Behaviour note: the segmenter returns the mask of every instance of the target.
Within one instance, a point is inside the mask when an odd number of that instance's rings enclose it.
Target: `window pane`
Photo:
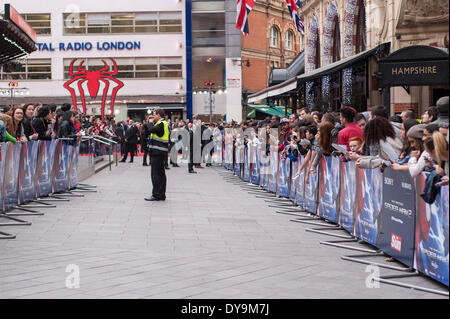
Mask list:
[[[109,14],[88,14],[87,18],[89,27],[91,25],[96,25],[94,26],[101,25],[109,25],[110,23],[111,18]]]
[[[157,26],[136,26],[135,28],[135,32],[146,33],[156,33],[158,30]]]
[[[136,72],[136,78],[157,78],[158,76],[158,72]]]
[[[112,27],[112,33],[133,33],[134,31],[133,27],[132,26],[130,27]]]
[[[108,27],[88,27],[88,33],[110,33],[110,28]]]

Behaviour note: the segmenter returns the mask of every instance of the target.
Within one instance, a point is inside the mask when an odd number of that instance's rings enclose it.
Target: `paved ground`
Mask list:
[[[23,217],[32,222],[31,226],[1,227],[0,230],[17,234],[17,239],[0,241],[0,298],[295,298],[441,298],[436,295],[383,284],[377,289],[366,288],[366,265],[341,260],[340,256],[354,252],[322,245],[318,241],[333,238],[305,231],[309,226],[289,221],[291,216],[278,214],[264,200],[246,192],[239,186],[224,179],[225,171],[218,167],[199,170],[197,175],[188,174],[185,166],[168,170],[168,193],[166,202],[147,203],[142,199],[150,194],[150,169],[136,164],[122,163],[111,172],[105,170],[84,182],[98,186],[98,192],[57,204],[57,208],[47,209],[44,216]],[[79,288],[66,288],[66,281],[71,285],[75,273],[69,264],[79,268]],[[408,280],[439,289],[444,287],[420,278]],[[382,268],[381,275],[393,272]]]

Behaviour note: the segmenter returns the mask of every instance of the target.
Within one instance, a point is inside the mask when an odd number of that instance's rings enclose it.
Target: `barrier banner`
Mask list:
[[[332,156],[322,156],[319,165],[319,197],[320,201],[318,207],[318,215],[332,222],[337,223],[339,218],[338,216],[339,210],[339,201],[340,179],[340,175],[339,158]]]
[[[363,205],[362,196],[357,196],[357,172],[356,163],[353,161],[349,161],[347,162],[341,161],[340,166],[341,166],[340,181],[340,199],[339,220],[339,224],[347,231],[354,236],[355,232],[354,226],[355,224],[355,219],[360,208],[362,209]]]
[[[266,151],[267,150],[263,149],[260,152],[261,156],[260,157],[260,163],[261,168],[260,172],[260,177],[261,181],[260,184],[265,190],[269,191],[269,181],[270,161],[270,155],[268,156],[264,156]]]
[[[52,169],[49,163],[50,161],[50,142],[44,141],[38,141],[39,146],[38,157],[36,168],[35,183],[36,195],[39,197],[45,196],[51,193],[51,175]]]
[[[3,191],[4,209],[7,210],[13,207],[18,205],[18,179],[20,159],[21,151],[22,147],[21,143],[12,144],[7,142],[6,148],[6,152],[5,157],[2,157],[2,161],[5,160],[5,167],[3,185]]]
[[[279,170],[279,164],[278,166],[279,159],[279,155],[277,150],[271,150],[270,155],[270,162],[269,183],[269,192],[276,193],[277,189],[277,181]]]
[[[309,177],[308,183],[306,183],[306,174],[305,177],[305,186],[304,205],[304,209],[310,213],[315,214],[317,213],[316,209],[317,207],[316,202],[317,204],[318,176],[318,172],[316,171],[314,172],[310,172]]]
[[[34,185],[34,177],[36,170],[36,165],[38,149],[38,143],[30,141],[22,145],[22,150],[20,158],[19,173],[19,203],[22,204],[29,202],[35,199],[36,197]]]
[[[78,184],[77,173],[78,161],[80,148],[80,144],[79,142],[73,150],[73,154],[71,164],[69,171],[69,188],[71,189],[75,188]]]
[[[66,190],[69,188],[68,177],[68,169],[70,162],[71,153],[70,151],[72,147],[65,142],[59,141],[56,145],[54,163],[55,173],[53,181],[53,192],[61,192]]]
[[[419,195],[424,193],[424,188],[427,174],[422,172],[416,179],[416,219],[414,268],[420,272],[448,286],[449,286],[449,186],[440,187],[440,192],[432,204],[427,204]]]
[[[291,173],[290,190],[289,195],[289,199],[290,199],[294,202],[295,202],[296,194],[297,190],[298,178],[295,178],[297,173],[299,160],[298,157],[296,161],[291,161],[291,168],[290,166]]]
[[[234,173],[235,175],[240,177],[240,165],[239,158],[240,160],[239,152],[239,148],[240,147],[236,146],[234,148]]]
[[[4,202],[3,198],[4,198],[3,194],[3,190],[5,169],[5,160],[4,160],[6,156],[7,144],[5,143],[0,143],[0,186],[1,184],[0,193],[0,213],[2,213],[5,211]]]
[[[379,225],[378,221],[383,201],[383,175],[379,169],[359,169],[358,180],[358,196],[362,196],[364,202],[363,207],[358,210],[356,221],[356,236],[361,239],[374,246],[377,246],[377,242],[379,229]]]
[[[254,185],[259,185],[260,180],[259,171],[260,173],[259,153],[258,148],[257,146],[252,144],[251,149],[252,163],[251,167],[252,167],[251,179],[251,183],[256,184]]]
[[[305,169],[303,169],[297,177],[298,181],[297,182],[297,188],[295,202],[300,208],[305,208]],[[299,168],[303,162],[305,157],[302,154],[299,158],[298,164]]]
[[[234,153],[233,155],[234,149],[233,145],[232,140],[226,145],[227,150],[227,154],[226,161],[227,169],[231,171],[233,170],[233,161]]]
[[[244,169],[243,180],[246,182],[250,182],[250,148],[247,144],[244,149]]]
[[[290,159],[285,157],[286,158],[284,158],[280,156],[279,165],[279,172],[277,182],[277,189],[276,194],[279,196],[287,198],[289,195],[289,188],[290,166]]]
[[[388,167],[383,171],[383,202],[379,227],[380,229],[378,247],[389,255],[395,258],[411,268],[413,267],[414,251],[415,212],[415,204],[414,199],[415,195],[414,188],[414,180],[408,172],[395,171]]]

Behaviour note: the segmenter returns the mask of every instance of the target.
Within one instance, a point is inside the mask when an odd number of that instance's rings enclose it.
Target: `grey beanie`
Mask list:
[[[445,97],[441,97],[436,103],[436,105],[439,110],[439,114],[444,115],[448,115],[449,113],[449,96],[443,96]]]
[[[417,124],[419,125],[415,125],[410,128],[407,133],[407,137],[409,137],[417,139],[422,139],[424,135],[424,128],[428,125],[424,124]]]

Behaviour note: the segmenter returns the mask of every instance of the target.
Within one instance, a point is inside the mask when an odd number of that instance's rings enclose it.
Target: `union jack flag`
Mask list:
[[[255,0],[237,0],[237,17],[236,28],[240,30],[245,35],[249,35],[248,17],[255,4]]]
[[[303,21],[298,14],[298,9],[303,6],[302,5],[302,1],[300,0],[286,0],[289,11],[290,11],[293,22],[296,27],[297,30],[303,34],[304,34],[304,25]]]

